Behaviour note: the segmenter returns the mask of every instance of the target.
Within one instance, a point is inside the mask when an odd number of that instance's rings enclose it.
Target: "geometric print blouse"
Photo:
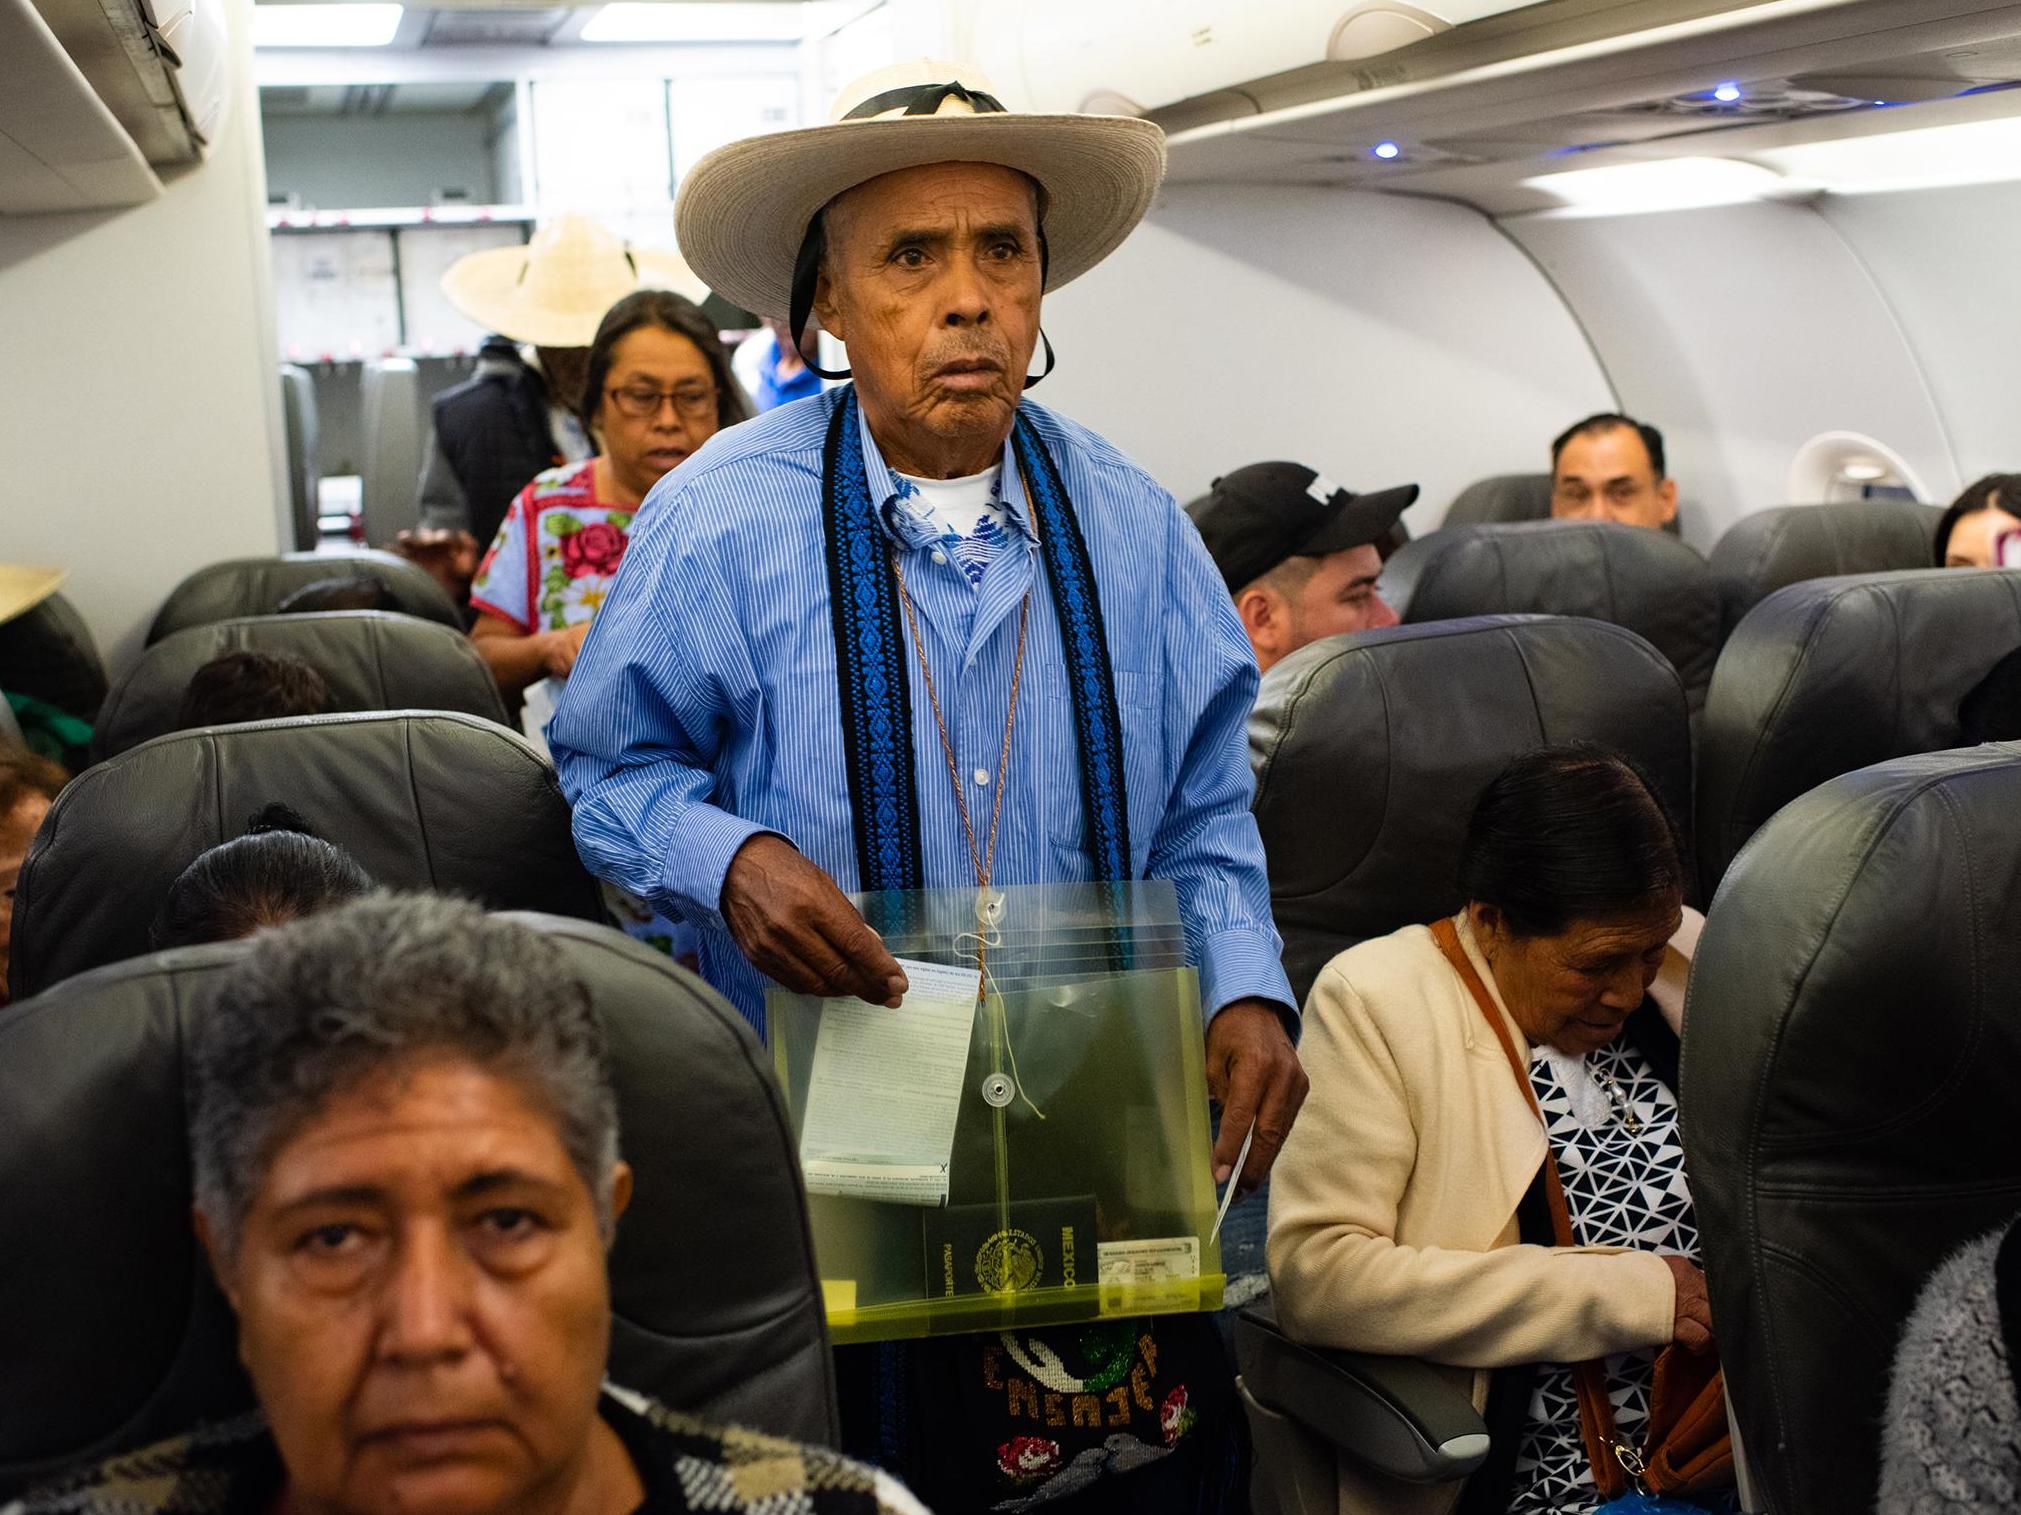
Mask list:
[[[1563,1183],[1574,1237],[1579,1245],[1620,1247],[1699,1259],[1699,1238],[1685,1173],[1675,1097],[1625,1035],[1576,1064],[1541,1047],[1533,1052],[1529,1073]],[[1568,1364],[1544,1364],[1538,1371],[1516,1461],[1510,1515],[1583,1515],[1601,1505],[1581,1436],[1575,1381]],[[1605,1358],[1604,1372],[1622,1440],[1639,1447],[1648,1420],[1655,1351],[1644,1349]]]

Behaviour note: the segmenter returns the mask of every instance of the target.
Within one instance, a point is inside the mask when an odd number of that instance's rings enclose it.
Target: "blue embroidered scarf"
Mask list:
[[[917,783],[907,653],[885,531],[869,489],[853,385],[836,402],[824,450],[823,482],[824,531],[853,827],[862,889],[872,892],[923,888]],[[1020,411],[1012,432],[1012,449],[1023,473],[1038,529],[1043,567],[1060,625],[1066,670],[1082,744],[1080,772],[1087,846],[1097,879],[1122,881],[1132,876],[1120,720],[1104,624],[1086,543],[1055,463],[1027,417]]]

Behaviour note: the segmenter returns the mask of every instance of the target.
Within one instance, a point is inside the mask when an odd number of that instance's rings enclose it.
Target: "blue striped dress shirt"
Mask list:
[[[632,528],[629,549],[547,731],[588,868],[702,929],[702,972],[763,1032],[763,980],[735,948],[717,907],[731,857],[754,833],[781,833],[848,891],[858,888],[822,524],[822,447],[839,390],[792,403],[719,434],[652,490]],[[1173,882],[1208,1013],[1250,995],[1296,1008],[1280,960],[1252,797],[1245,728],[1259,674],[1225,587],[1191,524],[1169,493],[1101,437],[1026,400],[1023,407],[1055,459],[1086,538],[1104,613],[1122,725],[1134,872]],[[1089,879],[1073,703],[1026,494],[1007,443],[1002,490],[1016,542],[975,586],[906,512],[891,509],[898,485],[864,426],[869,486],[900,554],[979,841],[987,831],[1015,654],[1019,603],[1035,587],[993,882],[1004,885]],[[976,879],[917,657],[908,649],[925,883],[930,887],[971,887]]]

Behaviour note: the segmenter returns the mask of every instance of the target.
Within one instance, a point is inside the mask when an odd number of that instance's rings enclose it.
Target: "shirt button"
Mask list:
[[[986,786],[990,780],[990,776],[987,770],[983,768],[976,768],[973,773],[974,782],[980,786]]]
[[[934,550],[931,554],[932,561],[936,564],[944,565],[948,560],[946,554],[942,551],[938,550]]]

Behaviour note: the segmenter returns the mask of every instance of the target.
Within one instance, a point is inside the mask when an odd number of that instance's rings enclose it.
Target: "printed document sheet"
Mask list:
[[[947,1202],[951,1153],[981,982],[979,970],[899,959],[911,987],[897,1010],[848,997],[823,1001],[803,1126],[801,1156],[806,1187],[813,1193],[937,1207]]]

